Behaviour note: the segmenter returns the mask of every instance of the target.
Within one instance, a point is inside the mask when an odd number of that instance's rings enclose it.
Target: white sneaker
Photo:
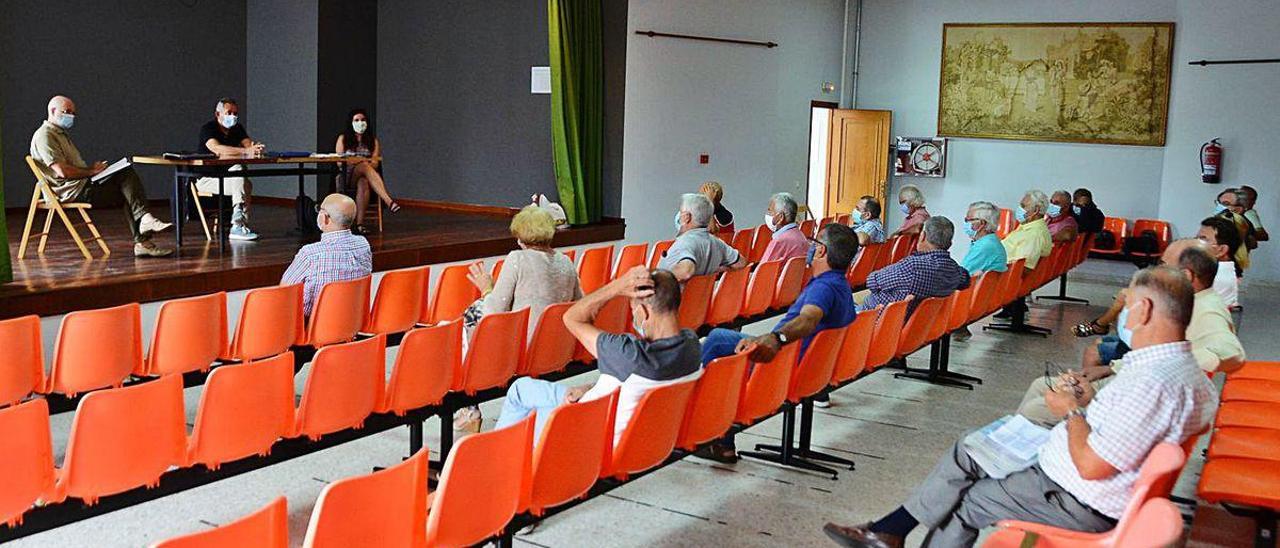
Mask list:
[[[231,227],[229,235],[229,239],[233,240],[248,241],[257,240],[259,237],[258,233],[252,232],[247,226],[241,225]]]
[[[172,254],[174,250],[159,247],[150,241],[135,243],[134,252],[135,257],[143,258],[156,257],[165,257]]]
[[[151,233],[157,233],[168,229],[172,227],[172,223],[164,222],[147,213],[139,222],[139,231],[144,234]]]

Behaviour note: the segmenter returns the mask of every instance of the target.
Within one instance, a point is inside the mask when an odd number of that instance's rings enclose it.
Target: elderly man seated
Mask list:
[[[879,201],[871,196],[862,196],[856,206],[851,218],[852,225],[859,240],[859,245],[877,244],[885,242],[886,238],[883,224],[880,218],[882,207]]]
[[[791,258],[800,257],[805,257],[810,245],[808,239],[800,229],[796,221],[798,205],[790,193],[782,192],[772,196],[765,214],[765,224],[772,232],[772,237],[762,256],[761,262],[767,262],[779,260],[785,261]]]
[[[1072,213],[1072,196],[1064,190],[1059,190],[1054,192],[1046,211],[1047,224],[1053,243],[1073,241],[1077,235],[1078,225],[1076,220]]]
[[[906,215],[902,225],[888,237],[901,236],[909,236],[918,234],[923,227],[924,223],[930,216],[925,206],[925,199],[919,188],[913,185],[905,185],[899,190],[898,197],[899,208],[902,214]]]
[[[901,547],[907,534],[921,524],[931,530],[925,541],[928,546],[971,546],[981,530],[1005,519],[1024,520],[1077,531],[1096,532],[1112,529],[1123,513],[1142,464],[1158,443],[1180,444],[1208,428],[1217,403],[1216,390],[1199,368],[1185,333],[1192,316],[1193,288],[1185,276],[1171,267],[1154,267],[1136,273],[1127,293],[1128,322],[1134,349],[1114,380],[1096,394],[1088,388],[1079,391],[1065,379],[1044,395],[1048,409],[1064,420],[1051,430],[1048,441],[1038,451],[1037,463],[999,479],[990,476],[959,441],[946,452],[926,479],[900,507],[875,522],[854,526],[826,525],[824,530],[838,545],[850,547]]]
[[[1045,217],[1050,202],[1043,192],[1034,189],[1025,192],[1014,215],[1020,224],[1018,228],[1007,234],[1001,242],[1005,248],[1008,264],[1012,264],[1019,259],[1023,259],[1026,273],[1034,269],[1041,259],[1050,255],[1053,248],[1053,241]],[[1022,323],[1028,307],[1023,299],[1019,299],[1008,305],[996,317],[1005,319],[1014,318],[1014,325],[994,325],[988,327],[1019,332],[1040,332],[1041,328],[1026,325]]]
[[[739,269],[747,266],[747,257],[741,257],[737,251],[722,240],[709,232],[708,227],[712,220],[714,209],[712,202],[702,194],[689,193],[682,195],[680,208],[677,212],[674,220],[678,235],[674,243],[664,254],[658,265],[659,269],[670,271],[681,284],[693,277],[709,274],[728,269]]]
[[[965,218],[964,231],[971,240],[971,245],[960,265],[974,278],[988,271],[1001,272],[1007,271],[1007,259],[1006,252],[996,232],[999,220],[999,210],[994,204],[984,201],[978,201],[970,204]],[[971,336],[970,329],[966,326],[958,329],[952,333],[953,341],[967,341]]]
[[[323,286],[329,283],[360,278],[372,274],[372,250],[364,237],[355,235],[350,230],[355,218],[356,206],[352,199],[342,194],[329,194],[317,208],[317,225],[322,232],[320,241],[302,246],[282,277],[281,284],[286,285],[300,283],[304,284],[303,303],[304,316],[309,317]]]
[[[948,296],[952,291],[967,287],[970,280],[969,273],[953,260],[949,252],[954,232],[953,224],[945,216],[932,216],[924,222],[922,235],[914,252],[903,260],[870,274],[867,280],[867,289],[855,295],[859,312],[906,299],[908,295],[914,295],[917,299],[907,306],[909,315],[923,298]]]

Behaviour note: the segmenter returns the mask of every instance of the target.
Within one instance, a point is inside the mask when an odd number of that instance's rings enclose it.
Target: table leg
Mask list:
[[[183,177],[179,174],[179,170],[175,167],[173,178],[173,191],[171,207],[171,212],[175,230],[175,237],[176,249],[180,250],[182,243],[183,229],[185,217],[184,212],[185,193],[183,191]]]
[[[223,226],[224,212],[224,205],[223,205],[225,193],[224,182],[224,174],[218,174],[218,193],[217,197],[218,207],[218,220],[217,227],[219,247],[220,252],[225,251],[226,243],[226,236],[223,234],[229,235],[229,226]],[[231,223],[224,223],[229,225]]]
[[[298,230],[304,234],[308,233],[310,227],[305,226],[304,221],[306,216],[306,212],[302,210],[305,200],[306,195],[305,188],[305,176],[299,173],[298,178],[298,194],[295,200],[295,209],[299,212],[295,216]],[[302,164],[297,167],[301,168]]]

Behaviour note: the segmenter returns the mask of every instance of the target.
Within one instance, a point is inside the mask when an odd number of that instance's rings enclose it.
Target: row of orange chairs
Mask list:
[[[1115,217],[1105,217],[1102,231],[1112,233],[1115,244],[1111,246],[1092,249],[1093,254],[1101,256],[1120,256],[1124,254],[1124,244],[1125,240],[1142,235],[1149,232],[1155,235],[1157,248],[1154,252],[1130,252],[1131,255],[1142,258],[1150,258],[1159,257],[1172,241],[1172,228],[1169,222],[1157,219],[1136,219],[1130,227],[1127,219]]]

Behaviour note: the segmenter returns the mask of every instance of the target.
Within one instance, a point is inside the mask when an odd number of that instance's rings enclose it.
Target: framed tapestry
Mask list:
[[[1170,82],[1174,23],[1078,23],[988,24],[944,23],[938,117],[939,136],[1157,146],[1165,144]]]

